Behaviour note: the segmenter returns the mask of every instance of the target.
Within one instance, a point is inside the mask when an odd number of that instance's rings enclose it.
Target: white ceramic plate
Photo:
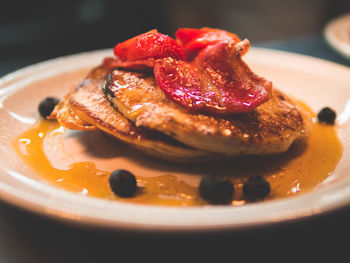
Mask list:
[[[343,15],[333,20],[326,25],[324,32],[325,37],[328,43],[338,52],[345,57],[349,59],[350,59],[350,12],[349,14]]]
[[[339,135],[344,147],[343,157],[333,174],[315,190],[295,197],[263,202],[236,207],[226,206],[184,207],[166,207],[139,205],[107,200],[84,196],[53,187],[42,180],[25,166],[13,150],[10,143],[13,138],[27,129],[38,119],[37,105],[45,97],[51,95],[63,96],[71,85],[72,78],[68,73],[80,69],[82,77],[89,69],[99,64],[103,57],[112,55],[112,50],[105,50],[79,54],[56,59],[34,65],[15,72],[0,79],[0,198],[12,204],[40,214],[61,220],[83,225],[140,231],[200,231],[232,229],[268,224],[302,218],[327,212],[350,204],[350,131],[349,127],[350,105],[350,69],[333,63],[305,56],[270,50],[253,48],[245,58],[254,71],[272,81],[280,89],[308,103],[316,113],[322,106],[330,106],[338,112]],[[67,73],[60,87],[52,90],[49,85],[32,85],[46,78],[57,76],[63,73]]]

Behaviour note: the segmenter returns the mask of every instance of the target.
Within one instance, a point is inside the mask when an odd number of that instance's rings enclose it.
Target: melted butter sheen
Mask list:
[[[108,183],[110,171],[99,171],[92,162],[75,162],[66,170],[57,169],[52,166],[43,149],[43,140],[49,136],[55,136],[62,132],[56,122],[42,120],[33,127],[15,139],[12,144],[14,148],[25,163],[33,170],[50,183],[57,186],[73,192],[102,198],[120,200],[136,203],[159,205],[190,206],[207,204],[198,194],[198,188],[179,180],[173,175],[166,175],[151,177],[142,177],[135,174],[139,188],[135,197],[129,198],[117,198],[110,189]],[[243,205],[246,201],[242,193],[242,186],[247,177],[253,175],[262,175],[268,180],[271,186],[271,192],[267,199],[281,198],[309,191],[321,182],[332,173],[341,157],[342,148],[333,126],[315,123],[311,134],[306,144],[294,144],[287,153],[271,156],[241,157],[219,165],[209,165],[207,170],[214,170],[231,178],[235,186],[235,192],[231,205]],[[115,169],[123,169],[122,166]]]

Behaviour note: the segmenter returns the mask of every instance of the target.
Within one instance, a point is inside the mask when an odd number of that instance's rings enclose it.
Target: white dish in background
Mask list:
[[[50,95],[63,96],[72,84],[69,76],[69,72],[81,69],[82,76],[91,68],[99,64],[103,57],[112,55],[112,50],[95,51],[60,58],[37,64],[15,72],[0,79],[0,199],[33,212],[67,222],[90,226],[141,231],[156,231],[160,232],[177,231],[202,231],[232,229],[262,225],[308,217],[350,205],[350,130],[349,126],[350,106],[350,69],[327,61],[300,55],[273,50],[253,48],[244,58],[254,71],[270,80],[280,89],[310,105],[315,112],[325,106],[330,106],[338,112],[339,136],[344,148],[342,159],[332,175],[313,191],[290,198],[256,203],[237,207],[225,206],[181,207],[147,206],[107,200],[84,196],[56,188],[44,182],[24,165],[11,147],[11,140],[29,128],[38,118],[37,105],[45,97]],[[68,72],[67,79],[62,81],[62,89],[50,91],[50,87],[40,86],[28,88],[29,83]],[[85,152],[76,150],[82,157]]]
[[[327,42],[338,52],[345,57],[349,59],[350,59],[350,12],[349,14],[343,15],[333,20],[327,24],[324,31],[324,35],[326,39]]]

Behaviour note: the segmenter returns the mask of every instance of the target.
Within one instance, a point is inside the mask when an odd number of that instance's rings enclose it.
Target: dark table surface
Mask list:
[[[290,260],[301,262],[321,260],[331,260],[331,262],[349,262],[347,252],[350,247],[349,241],[350,231],[350,208],[346,207],[328,214],[298,221],[232,232],[199,234],[143,234],[82,228],[71,226],[54,220],[41,217],[0,202],[0,263],[25,262],[128,262],[140,261],[187,262],[193,258],[196,262],[204,261],[226,262],[264,260],[284,262]],[[263,43],[255,46],[284,50],[313,56],[350,66],[350,61],[343,58],[332,50],[320,35],[277,42]],[[13,59],[12,63],[0,62],[0,76],[39,61],[38,58]]]

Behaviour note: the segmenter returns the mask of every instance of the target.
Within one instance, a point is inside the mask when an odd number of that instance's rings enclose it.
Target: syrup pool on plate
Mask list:
[[[203,175],[207,173],[217,173],[227,176],[233,181],[235,188],[232,205],[241,205],[246,203],[242,190],[243,183],[249,176],[260,175],[267,179],[271,187],[271,194],[265,199],[269,200],[291,196],[311,190],[329,176],[335,168],[342,155],[342,148],[334,126],[322,124],[314,121],[311,135],[306,144],[294,144],[288,152],[279,155],[231,158],[233,159],[222,163],[190,165],[192,166],[165,163],[147,156],[128,146],[113,140],[101,132],[73,132],[60,127],[56,121],[40,120],[31,128],[14,139],[12,145],[21,159],[45,181],[58,187],[83,195],[122,201],[154,205],[198,206],[207,204],[198,194],[198,184]],[[136,177],[139,188],[135,196],[131,198],[117,198],[110,189],[108,182],[109,174],[115,169],[126,169],[132,172]]]

